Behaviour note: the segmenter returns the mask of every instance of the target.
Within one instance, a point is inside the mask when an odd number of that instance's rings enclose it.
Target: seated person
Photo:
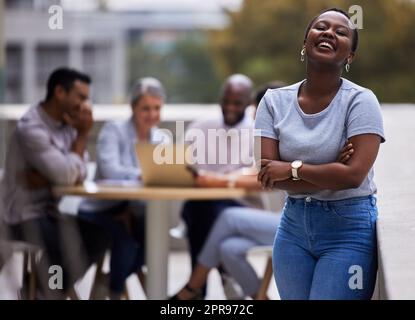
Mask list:
[[[214,119],[201,119],[190,124],[186,132],[185,142],[196,146],[196,163],[194,167],[200,172],[196,181],[197,187],[217,187],[250,186],[245,183],[246,177],[241,174],[241,168],[253,166],[253,120],[251,116],[245,111],[252,101],[252,81],[244,75],[237,74],[231,76],[224,82],[221,92],[220,101],[222,116]],[[225,208],[239,206],[251,206],[262,207],[260,197],[249,197],[241,201],[232,199],[201,201],[187,201],[184,205],[182,212],[182,217],[186,225],[188,242],[190,249],[192,268],[196,265],[198,256],[204,244],[212,225]],[[248,143],[240,148],[242,137],[247,133],[252,136]],[[198,140],[201,135],[205,141]],[[257,181],[253,175],[250,180]],[[212,133],[215,134],[212,139]],[[256,188],[258,184],[254,183]]]
[[[140,165],[136,156],[136,143],[170,143],[170,137],[156,127],[160,122],[160,114],[165,98],[165,92],[163,86],[156,78],[144,78],[137,81],[132,89],[131,98],[132,116],[128,120],[116,122],[108,122],[102,129],[99,135],[97,146],[97,170],[95,180],[101,180],[106,179],[139,181],[141,177]],[[97,223],[110,233],[112,241],[111,250],[109,285],[111,299],[119,299],[124,289],[125,281],[130,274],[137,272],[142,284],[144,283],[142,270],[145,254],[145,203],[141,201],[126,201],[84,200],[81,204],[79,210],[79,216]]]
[[[274,213],[252,208],[230,207],[224,210],[213,226],[202,250],[198,257],[198,261],[186,285],[174,296],[170,299],[177,300],[199,299],[203,298],[202,289],[205,286],[210,270],[221,265],[230,276],[235,279],[242,289],[244,295],[255,299],[260,287],[260,280],[252,266],[247,260],[246,255],[251,248],[261,245],[272,245],[279,222],[280,216]]]
[[[80,183],[85,179],[87,158],[86,147],[89,134],[93,124],[92,111],[88,102],[91,79],[86,75],[73,69],[61,68],[54,71],[48,79],[46,99],[30,108],[17,123],[8,147],[2,189],[2,196],[5,210],[4,219],[9,228],[11,238],[40,246],[43,253],[37,269],[40,287],[39,298],[56,299],[66,297],[76,281],[83,276],[88,267],[102,257],[109,242],[104,233],[97,227],[76,217],[61,214],[58,210],[59,199],[52,193],[52,186],[68,186]],[[63,290],[52,290],[49,286],[49,268],[53,265],[61,266],[63,273]]]

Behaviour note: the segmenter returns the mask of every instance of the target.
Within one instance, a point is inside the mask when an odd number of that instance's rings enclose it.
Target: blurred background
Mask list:
[[[415,2],[411,0],[374,0],[370,1],[348,0],[213,0],[207,1],[185,0],[2,0],[2,51],[3,79],[2,94],[4,103],[34,103],[43,97],[48,73],[58,66],[67,65],[81,69],[90,74],[94,81],[93,99],[95,103],[126,103],[129,86],[136,78],[151,75],[159,78],[167,88],[169,103],[215,103],[221,81],[231,73],[238,72],[248,74],[257,85],[276,79],[290,83],[298,81],[304,77],[304,66],[298,62],[305,28],[312,17],[322,9],[337,6],[346,10],[353,5],[360,5],[363,10],[363,28],[360,32],[361,39],[357,58],[347,78],[373,89],[382,102],[410,102],[415,100],[415,61],[412,56],[415,49]],[[51,30],[48,24],[51,15],[47,9],[56,4],[63,8],[63,29]]]
[[[351,80],[372,89],[382,103],[411,103],[415,101],[415,61],[412,56],[415,49],[415,0],[260,0],[212,0],[208,1],[188,0],[0,0],[0,104],[0,119],[8,120],[0,126],[0,168],[4,160],[4,140],[29,104],[37,103],[44,97],[46,80],[52,70],[60,66],[71,66],[90,74],[93,80],[92,96],[97,123],[94,133],[93,143],[102,121],[109,119],[124,118],[130,113],[127,104],[129,90],[135,79],[146,76],[158,77],[168,90],[167,102],[170,107],[163,110],[163,125],[175,132],[174,121],[183,120],[187,123],[202,114],[207,116],[219,113],[215,105],[221,82],[232,73],[243,73],[251,77],[257,86],[273,80],[281,80],[288,84],[299,81],[305,77],[305,66],[299,61],[306,25],[322,9],[336,6],[348,11],[352,5],[361,5],[364,28],[360,31],[360,45],[350,73],[343,75]],[[61,28],[52,28],[55,17],[54,4],[62,9]],[[94,159],[94,142],[89,148]]]
[[[90,74],[93,80],[92,97],[96,122],[89,147],[93,162],[96,136],[103,122],[112,119],[124,119],[129,115],[128,96],[130,87],[135,79],[146,76],[158,77],[166,87],[168,96],[162,116],[162,126],[174,130],[176,120],[184,120],[186,124],[193,120],[220,114],[217,104],[220,86],[223,80],[232,73],[243,73],[252,78],[256,87],[273,80],[295,83],[305,78],[305,66],[299,61],[306,25],[322,9],[339,7],[347,11],[353,5],[360,5],[363,10],[363,29],[359,31],[360,41],[356,59],[345,77],[373,90],[382,104],[389,141],[383,154],[396,155],[380,157],[380,179],[382,187],[396,180],[391,170],[386,170],[400,153],[404,152],[401,158],[411,161],[415,155],[413,146],[415,107],[415,0],[145,0],[0,0],[0,168],[3,167],[7,139],[17,120],[31,104],[37,103],[44,97],[47,78],[51,71],[60,66],[70,66]],[[51,28],[50,23],[56,11],[48,12],[55,4],[62,8],[62,28]],[[173,204],[172,227],[178,223],[178,213],[181,203]],[[70,198],[64,205],[66,211],[76,211],[77,202]],[[183,240],[172,240],[172,247],[183,248]],[[174,260],[189,266],[185,257],[180,256]],[[279,207],[281,199],[274,198],[274,209]],[[409,180],[411,175],[407,172],[401,177]],[[218,298],[216,292],[211,297]]]

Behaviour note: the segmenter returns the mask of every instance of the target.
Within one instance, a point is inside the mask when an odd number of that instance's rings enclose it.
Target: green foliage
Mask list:
[[[130,68],[130,84],[139,77],[152,76],[157,78],[166,86],[168,101],[172,103],[209,103],[216,102],[220,85],[206,41],[206,37],[201,34],[192,34],[183,37],[169,47],[161,49],[150,45],[144,45],[140,40],[135,42],[130,49],[129,62]]]
[[[305,75],[305,65],[300,62],[300,55],[306,27],[313,17],[325,8],[338,7],[346,11],[353,5],[360,5],[363,9],[363,30],[359,30],[360,39],[358,52],[349,74],[344,73],[345,77],[364,86],[371,88],[382,102],[415,102],[415,59],[413,58],[415,49],[415,2],[411,0],[245,0],[242,11],[229,14],[231,23],[226,30],[211,32],[211,45],[214,51],[218,71],[222,77],[235,72],[245,73],[258,84],[277,79],[289,83],[300,81]]]

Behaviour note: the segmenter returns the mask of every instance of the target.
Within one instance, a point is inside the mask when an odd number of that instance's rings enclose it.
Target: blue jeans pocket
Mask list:
[[[369,205],[365,204],[343,204],[345,205],[333,206],[331,208],[331,212],[333,216],[345,223],[352,224],[356,224],[368,227],[372,227],[372,222],[376,219],[372,219],[372,217]]]

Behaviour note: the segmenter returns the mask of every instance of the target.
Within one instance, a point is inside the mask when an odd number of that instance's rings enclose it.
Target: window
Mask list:
[[[83,46],[83,68],[86,73],[92,77],[92,99],[94,103],[105,103],[112,102],[112,89],[111,85],[113,81],[111,76],[115,71],[111,62],[111,49],[109,45],[103,44],[88,44]]]
[[[36,49],[36,96],[43,98],[45,94],[46,90],[46,85],[48,78],[52,71],[59,67],[64,67],[68,66],[69,60],[69,51],[68,46],[64,45],[45,45],[41,44]]]
[[[6,103],[23,103],[23,51],[21,45],[7,45],[6,50],[5,79],[6,83],[5,98]]]

